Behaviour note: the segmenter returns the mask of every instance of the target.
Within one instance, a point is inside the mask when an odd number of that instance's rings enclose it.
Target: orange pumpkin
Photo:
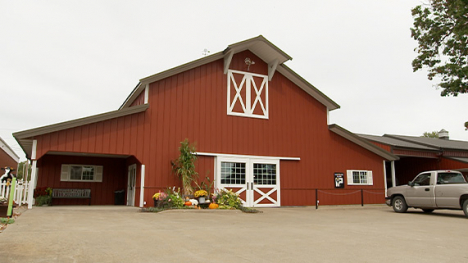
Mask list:
[[[220,206],[219,205],[215,203],[211,203],[209,206],[210,209],[216,209]]]
[[[185,204],[185,206],[191,206],[192,204],[192,202],[188,201],[186,201]]]

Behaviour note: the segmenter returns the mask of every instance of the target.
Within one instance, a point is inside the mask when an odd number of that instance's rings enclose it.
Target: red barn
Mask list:
[[[399,158],[336,125],[328,125],[328,113],[340,106],[284,64],[290,57],[263,37],[258,37],[230,45],[223,51],[142,79],[118,110],[84,118],[15,133],[15,137],[37,169],[37,186],[57,188],[91,189],[93,205],[114,204],[114,191],[125,189],[126,205],[143,206],[150,203],[153,193],[171,186],[181,186],[178,178],[172,174],[170,161],[177,158],[180,142],[187,138],[196,145],[198,157],[196,166],[201,178],[207,175],[214,181],[217,188],[226,188],[238,191],[246,206],[299,206],[321,204],[383,203],[385,192],[385,161],[392,161]],[[64,200],[60,204],[87,204],[84,200]]]
[[[4,168],[5,167],[11,167],[15,169],[16,170],[18,165],[19,159],[20,159],[14,151],[8,145],[1,137],[0,140],[0,167]],[[3,175],[3,173],[0,174],[1,175]]]

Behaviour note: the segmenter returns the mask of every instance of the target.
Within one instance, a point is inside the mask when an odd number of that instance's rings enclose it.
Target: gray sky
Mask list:
[[[417,54],[413,51],[417,43],[409,37],[412,24],[411,9],[423,1],[407,0],[249,1],[87,1],[14,1],[0,0],[0,86],[2,102],[0,106],[0,135],[23,160],[24,155],[11,133],[118,109],[137,83],[139,79],[202,57],[203,50],[207,49],[214,53],[224,50],[229,45],[261,34],[293,58],[287,65],[342,107],[330,113],[330,123],[335,123],[352,132],[376,135],[391,134],[419,136],[428,131],[449,130],[451,139],[468,141],[468,134],[463,125],[468,119],[468,95],[453,97],[441,97],[433,82],[427,81],[426,72],[412,73],[411,62]]]

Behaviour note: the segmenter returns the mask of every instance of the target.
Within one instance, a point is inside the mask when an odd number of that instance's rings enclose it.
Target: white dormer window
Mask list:
[[[229,115],[259,118],[268,119],[268,76],[246,72],[232,70],[228,70],[227,114]]]

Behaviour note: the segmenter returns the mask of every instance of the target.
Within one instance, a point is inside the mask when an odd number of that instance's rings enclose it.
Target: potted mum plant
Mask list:
[[[196,191],[194,194],[195,198],[198,198],[199,204],[206,203],[206,198],[208,195],[208,194],[206,190],[199,189],[201,190]]]
[[[167,196],[167,194],[163,192],[157,192],[159,193],[155,193],[152,198],[153,198],[154,203],[154,207],[158,207],[162,206],[162,202],[164,201]]]

